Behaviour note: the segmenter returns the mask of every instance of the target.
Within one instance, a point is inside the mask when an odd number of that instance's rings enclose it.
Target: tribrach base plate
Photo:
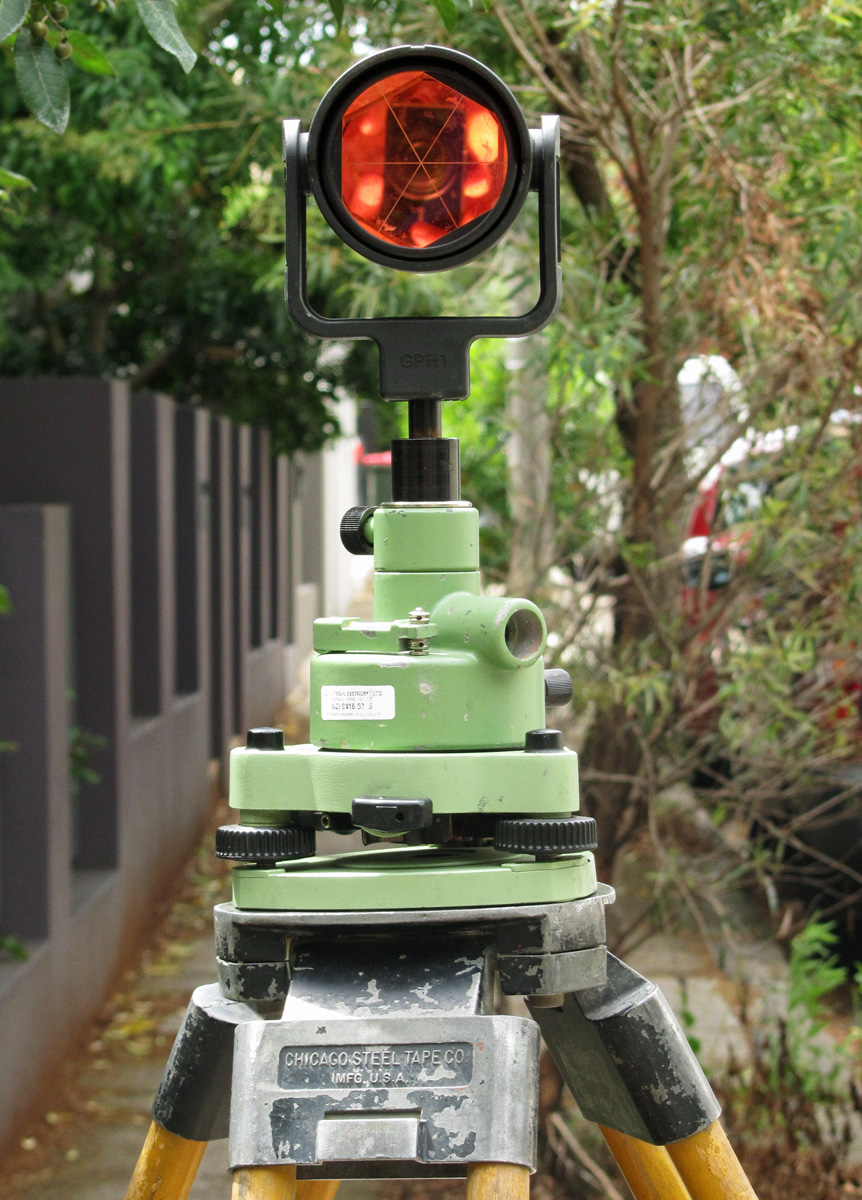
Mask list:
[[[436,909],[459,907],[487,907],[565,902],[592,895],[597,885],[593,856],[589,853],[562,856],[552,861],[538,862],[528,856],[513,856],[490,850],[447,850],[435,847],[404,848],[398,847],[295,861],[276,867],[239,866],[233,869],[233,901],[239,909],[277,909],[304,911]]]

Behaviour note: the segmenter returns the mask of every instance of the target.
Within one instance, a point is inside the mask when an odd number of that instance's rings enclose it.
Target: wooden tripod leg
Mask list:
[[[296,1185],[296,1167],[291,1165],[282,1166],[252,1167],[236,1169],[233,1173],[231,1200],[294,1200]]]
[[[466,1200],[528,1200],[530,1173],[529,1167],[503,1163],[473,1163],[467,1165],[467,1177]]]
[[[169,1132],[153,1120],[124,1200],[185,1200],[190,1190],[207,1143],[185,1139]]]
[[[650,1144],[608,1128],[598,1126],[636,1200],[691,1200],[690,1193],[683,1183],[666,1148]]]
[[[295,1200],[333,1200],[339,1186],[340,1180],[303,1180],[297,1182]]]
[[[715,1122],[700,1133],[667,1146],[667,1150],[690,1194],[692,1200],[758,1200],[719,1122]]]

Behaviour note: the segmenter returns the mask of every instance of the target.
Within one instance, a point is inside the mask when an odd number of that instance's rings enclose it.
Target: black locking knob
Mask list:
[[[573,698],[573,686],[571,678],[568,672],[561,668],[552,668],[544,670],[545,695],[545,707],[560,707],[566,704]]]
[[[220,827],[216,832],[215,851],[216,857],[246,862],[267,863],[313,856],[315,852],[315,833],[313,829],[289,825],[266,827],[235,824]]]
[[[373,555],[373,546],[366,536],[364,530],[368,521],[375,511],[374,507],[355,506],[348,509],[342,518],[340,526],[340,535],[343,546],[351,553],[357,555]]]

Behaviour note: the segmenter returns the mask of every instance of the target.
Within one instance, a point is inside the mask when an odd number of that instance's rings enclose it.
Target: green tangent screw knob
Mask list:
[[[283,826],[261,827],[236,824],[219,827],[216,834],[215,851],[216,857],[247,862],[274,862],[313,856],[315,852],[315,834],[313,829],[287,825]]]
[[[495,828],[494,845],[496,849],[516,853],[550,856],[588,851],[597,849],[597,829],[595,820],[587,816],[573,816],[568,818],[514,818],[498,820]]]

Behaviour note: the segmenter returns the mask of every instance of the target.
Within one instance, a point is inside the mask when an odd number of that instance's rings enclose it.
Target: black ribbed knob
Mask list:
[[[215,850],[216,857],[247,862],[269,862],[310,857],[315,853],[315,830],[291,825],[264,827],[235,824],[219,827],[216,833]]]
[[[373,546],[364,534],[364,528],[368,520],[375,511],[374,507],[355,506],[347,510],[342,518],[340,526],[340,535],[343,546],[353,555],[373,555]]]
[[[525,751],[532,753],[562,751],[564,748],[563,735],[561,731],[554,729],[543,728],[528,731],[525,736]]]
[[[247,730],[246,747],[262,750],[284,750],[284,734],[282,728],[268,727],[258,727]]]
[[[545,694],[545,707],[559,707],[565,705],[573,698],[573,686],[571,677],[567,671],[561,668],[552,668],[544,670]]]
[[[512,852],[549,856],[593,850],[597,848],[597,829],[595,819],[585,816],[574,816],[567,818],[514,818],[498,820],[495,827],[494,844],[496,849]]]

